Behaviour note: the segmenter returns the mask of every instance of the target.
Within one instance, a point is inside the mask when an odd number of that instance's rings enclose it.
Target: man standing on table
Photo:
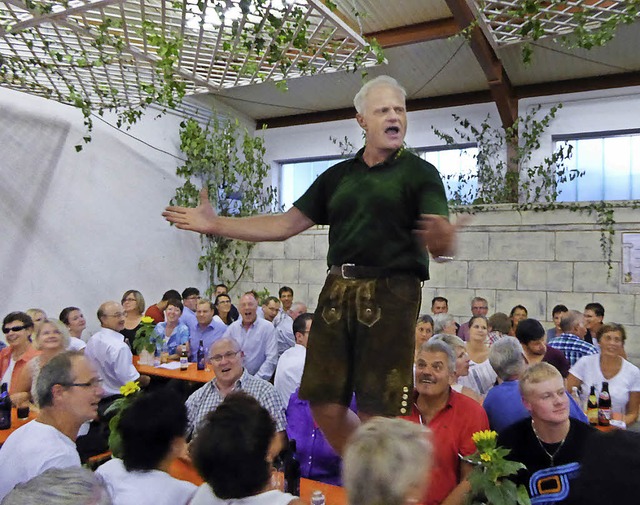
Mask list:
[[[317,224],[330,224],[328,258],[329,274],[320,296],[310,337],[300,396],[310,401],[314,417],[331,444],[338,452],[342,452],[347,439],[361,422],[374,415],[392,416],[406,414],[411,393],[415,322],[420,308],[421,281],[428,279],[428,249],[433,257],[453,255],[455,227],[449,223],[445,192],[437,169],[403,148],[407,122],[404,90],[392,77],[380,76],[364,85],[355,97],[356,119],[366,134],[366,145],[354,158],[340,163],[322,173],[287,213],[239,218],[217,216],[203,189],[198,208],[169,207],[162,215],[179,228],[253,242],[285,240]],[[355,390],[359,412],[357,417],[348,407]]]

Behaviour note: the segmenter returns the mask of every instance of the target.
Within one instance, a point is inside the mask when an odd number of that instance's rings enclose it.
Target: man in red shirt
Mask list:
[[[472,440],[473,433],[489,429],[488,418],[481,405],[474,400],[452,390],[449,385],[454,377],[456,358],[453,349],[443,341],[429,340],[422,345],[415,361],[416,388],[411,413],[404,418],[426,426],[434,433],[431,438],[434,448],[434,458],[430,474],[430,483],[428,491],[423,501],[424,505],[456,505],[464,503],[470,487],[466,479],[472,468],[470,464],[461,460],[459,455],[467,456],[475,452],[476,448]]]

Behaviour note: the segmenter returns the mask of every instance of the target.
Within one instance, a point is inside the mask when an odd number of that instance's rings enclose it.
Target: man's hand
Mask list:
[[[162,215],[168,221],[175,224],[177,228],[187,230],[194,231],[205,234],[214,234],[215,230],[215,223],[218,217],[209,200],[207,187],[201,189],[200,194],[200,204],[195,208],[172,206],[166,208]]]
[[[455,225],[453,225],[443,216],[431,214],[422,214],[416,225],[414,232],[421,245],[429,250],[430,254],[434,257],[443,256],[454,256],[456,251],[456,232],[461,228],[469,221],[470,217],[466,216],[459,216]]]

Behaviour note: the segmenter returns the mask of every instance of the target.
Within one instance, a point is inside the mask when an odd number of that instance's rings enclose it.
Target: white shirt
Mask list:
[[[4,376],[0,380],[0,384],[2,383],[6,383],[7,385],[7,390],[10,390],[11,384],[11,380],[16,361],[13,357],[10,357],[9,365],[6,370]]]
[[[122,334],[106,328],[102,328],[90,338],[85,349],[85,355],[94,365],[103,381],[103,386],[105,393],[105,397],[120,394],[120,387],[128,382],[137,380],[140,376],[132,363],[132,354],[129,348],[124,342],[124,338]]]
[[[598,396],[602,388],[602,382],[607,381],[612,402],[612,410],[625,413],[627,404],[629,400],[629,393],[633,391],[640,391],[640,369],[626,360],[622,359],[622,366],[619,372],[612,379],[606,379],[603,375],[600,366],[600,354],[586,355],[581,358],[570,368],[569,373],[573,375],[584,383],[587,388],[587,395],[591,385],[595,385],[596,395]]]
[[[297,343],[295,346],[285,351],[281,356],[278,362],[275,375],[274,385],[276,389],[282,397],[285,405],[288,405],[291,394],[300,386],[302,376],[306,357],[306,347]]]
[[[271,323],[264,319],[258,318],[247,330],[242,324],[242,317],[240,319],[232,323],[225,332],[224,337],[232,337],[238,342],[245,356],[244,361],[244,366],[248,372],[250,374],[268,381],[273,375],[278,359],[277,347],[275,329]]]
[[[82,340],[76,337],[70,337],[69,345],[68,346],[67,350],[74,351],[78,351],[82,350],[86,348],[86,343]]]
[[[98,468],[95,472],[103,477],[114,505],[187,505],[197,489],[197,486],[189,482],[176,479],[165,472],[158,470],[128,472],[124,466],[123,461],[119,459],[112,459]]]
[[[295,346],[296,342],[295,336],[293,330],[293,319],[285,313],[282,313],[282,315],[277,322],[274,319],[274,326],[276,330],[276,337],[278,352],[278,356],[280,356],[287,350]]]
[[[51,468],[80,467],[80,459],[75,444],[72,440],[52,426],[34,420],[21,427],[11,434],[0,449],[0,501],[19,483],[25,482]]]
[[[298,497],[278,490],[270,490],[256,495],[238,499],[236,498],[227,500],[218,498],[213,492],[210,486],[205,483],[199,487],[190,505],[281,505],[287,505]]]

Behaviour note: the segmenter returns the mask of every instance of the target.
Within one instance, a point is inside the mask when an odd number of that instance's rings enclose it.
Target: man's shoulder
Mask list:
[[[514,423],[505,429],[499,434],[498,441],[499,445],[505,445],[509,447],[518,442],[524,440],[523,436],[528,432],[532,432],[531,423],[531,417],[526,418]]]
[[[486,413],[483,407],[475,400],[461,393],[451,390],[449,403],[454,411],[462,414],[466,417],[486,417]]]

